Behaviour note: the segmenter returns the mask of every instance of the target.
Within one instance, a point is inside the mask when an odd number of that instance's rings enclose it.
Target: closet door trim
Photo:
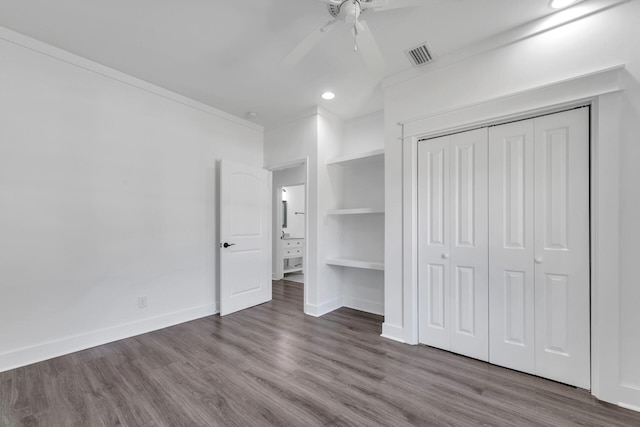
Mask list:
[[[434,137],[516,117],[530,117],[545,112],[557,112],[581,105],[591,105],[590,177],[591,185],[591,319],[591,393],[599,399],[613,403],[637,406],[640,401],[640,391],[621,383],[620,341],[618,312],[620,308],[619,231],[620,197],[617,191],[620,149],[619,121],[625,77],[624,65],[618,65],[553,83],[531,88],[493,99],[485,99],[473,104],[444,109],[420,116],[388,117],[388,144],[401,144],[402,150],[394,155],[390,149],[387,158],[387,175],[401,174],[402,178],[402,208],[397,219],[388,214],[387,240],[402,245],[402,253],[397,264],[393,262],[393,254],[387,251],[389,266],[385,274],[385,282],[390,283],[401,277],[401,296],[397,295],[398,287],[390,287],[385,296],[386,317],[390,318],[383,325],[383,335],[392,339],[411,344],[418,344],[417,301],[417,240],[416,236],[417,196],[417,141],[428,136]],[[400,218],[402,222],[402,237],[395,236],[393,230]],[[396,164],[402,162],[401,171]]]

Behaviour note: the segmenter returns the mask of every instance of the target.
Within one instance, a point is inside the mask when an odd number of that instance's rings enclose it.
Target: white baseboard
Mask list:
[[[640,407],[622,402],[618,402],[617,404],[621,407],[627,409],[638,412],[640,412]]]
[[[319,317],[330,312],[342,307],[343,306],[342,302],[342,298],[337,298],[330,301],[319,305],[305,304],[305,314],[316,317]]]
[[[391,325],[385,322],[382,326],[382,337],[403,343],[405,343],[404,336],[403,338],[404,332],[403,328],[395,325]]]
[[[215,305],[207,305],[158,316],[86,333],[72,336],[53,341],[0,354],[0,372],[9,370],[68,354],[149,332],[211,315],[216,314]]]
[[[381,303],[362,299],[353,297],[343,297],[343,306],[346,307],[365,312],[383,316],[384,314],[384,303]]]

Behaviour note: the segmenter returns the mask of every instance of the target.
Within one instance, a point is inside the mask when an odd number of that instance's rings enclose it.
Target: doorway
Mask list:
[[[308,279],[306,275],[307,269],[308,224],[307,165],[306,160],[272,168],[273,207],[272,242],[272,280],[281,281],[285,287],[303,287],[306,301],[306,292]]]
[[[280,205],[281,209],[280,222],[281,226],[280,239],[284,242],[281,242],[281,251],[275,255],[280,257],[279,263],[282,264],[283,279],[299,283],[304,283],[304,243],[306,234],[305,231],[305,184],[296,184],[298,185],[283,186],[281,190],[282,201]]]

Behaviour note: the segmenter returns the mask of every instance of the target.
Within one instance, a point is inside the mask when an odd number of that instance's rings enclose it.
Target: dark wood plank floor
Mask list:
[[[379,337],[382,318],[348,309],[340,309],[321,318],[313,318],[302,314],[302,285],[292,282],[274,282],[272,302],[222,318],[214,316],[113,343],[0,374],[0,421],[2,425],[85,426],[267,426],[357,425],[362,426],[446,425],[545,426],[640,426],[640,414],[596,401],[588,392],[426,347],[402,345]]]

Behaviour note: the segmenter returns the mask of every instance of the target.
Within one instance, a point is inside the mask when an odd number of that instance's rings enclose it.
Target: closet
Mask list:
[[[418,146],[418,249],[419,341],[425,344],[583,388],[590,388],[589,205],[589,107],[577,109],[421,141]]]

